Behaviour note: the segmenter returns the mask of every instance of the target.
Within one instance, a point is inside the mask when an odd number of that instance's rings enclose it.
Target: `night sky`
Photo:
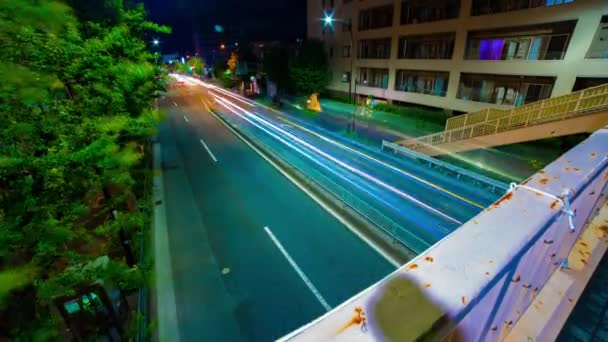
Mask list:
[[[241,44],[251,41],[272,40],[278,40],[287,41],[305,37],[306,27],[306,0],[149,0],[144,0],[145,4],[149,14],[149,18],[157,23],[171,26],[174,32],[169,36],[161,37],[163,53],[178,52],[193,52],[195,47],[195,40],[199,42],[199,48],[203,49],[212,42],[219,40],[231,44],[237,41]],[[214,27],[217,23],[226,29],[222,35],[215,32]]]

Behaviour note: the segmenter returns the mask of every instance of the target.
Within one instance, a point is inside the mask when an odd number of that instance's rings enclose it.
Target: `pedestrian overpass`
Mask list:
[[[318,319],[284,337],[279,341],[409,341],[413,340],[486,341],[506,340],[511,341],[551,341],[555,339],[608,246],[608,125],[521,184],[512,184],[510,190],[492,205],[439,242],[382,280],[353,297]],[[605,101],[608,87],[604,86],[586,91],[604,96],[601,101],[594,96],[581,97],[572,105],[570,96],[549,100],[538,110],[523,109],[526,119],[511,114],[507,117],[509,123],[521,122],[522,126],[531,125],[531,118],[543,113],[542,108],[567,107],[560,113],[572,113],[573,109],[596,108],[595,104]],[[589,114],[580,114],[577,120]]]
[[[510,144],[587,132],[591,133],[608,124],[608,84],[607,84],[536,102],[516,108],[508,109],[488,108],[475,112],[448,119],[444,131],[426,136],[397,141],[398,145],[432,156]]]

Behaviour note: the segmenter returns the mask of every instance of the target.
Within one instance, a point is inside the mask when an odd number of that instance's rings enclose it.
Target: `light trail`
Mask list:
[[[390,169],[413,179],[437,190],[450,196],[463,201],[478,208],[485,209],[485,207],[477,203],[444,188],[438,185],[428,181],[408,172],[387,163],[369,155],[327,137],[284,118],[278,118],[306,132],[316,136],[325,141],[373,161]]]
[[[267,121],[235,104],[224,98],[214,95],[217,98],[228,103],[253,119],[289,137],[293,140],[322,156],[330,160],[348,170],[388,190],[417,205],[450,221],[460,225],[463,223],[439,210],[434,208],[397,188],[382,181],[334,157],[285,130]]]
[[[459,195],[436,184],[426,180],[413,174],[389,164],[371,156],[320,134],[284,118],[278,118],[302,130],[318,137],[325,141],[347,150],[375,162],[396,172],[411,178],[417,181],[443,193],[447,195],[462,201],[468,204],[481,209],[485,209],[486,207],[463,196]],[[196,80],[212,91],[217,91],[243,103],[251,107],[256,107],[258,104],[241,96],[236,95],[231,92],[213,85],[210,85],[202,81]]]
[[[356,184],[353,180],[349,179],[319,160],[295,145],[274,133],[238,113],[229,102],[225,102],[225,100],[218,97],[217,102],[221,103],[226,109],[235,114],[272,137],[276,139],[309,159],[316,164],[367,194],[387,206],[398,212],[412,221],[417,225],[438,238],[444,237],[450,231],[439,231],[436,229],[428,226],[413,217],[415,215],[408,215],[398,208],[378,197],[378,194],[375,194],[364,188],[360,184]],[[430,244],[419,237],[408,231],[404,231],[407,233],[419,242],[428,247]]]

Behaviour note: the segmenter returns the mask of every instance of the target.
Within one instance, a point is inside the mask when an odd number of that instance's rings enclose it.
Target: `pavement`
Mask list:
[[[162,147],[164,194],[168,241],[167,252],[171,270],[167,276],[172,280],[179,338],[184,341],[268,341],[280,337],[317,317],[380,279],[396,268],[351,231],[228,129],[207,110],[201,99],[210,96],[203,90],[188,88],[174,93],[158,103],[166,113],[167,120],[159,129],[159,140]]]

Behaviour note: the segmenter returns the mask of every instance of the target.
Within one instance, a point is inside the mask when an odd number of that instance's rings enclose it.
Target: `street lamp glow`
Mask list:
[[[153,43],[154,46],[158,46],[159,44],[159,40],[158,39],[154,39],[152,43]]]
[[[335,20],[333,17],[333,14],[329,13],[325,13],[323,20],[325,25],[330,27]]]

